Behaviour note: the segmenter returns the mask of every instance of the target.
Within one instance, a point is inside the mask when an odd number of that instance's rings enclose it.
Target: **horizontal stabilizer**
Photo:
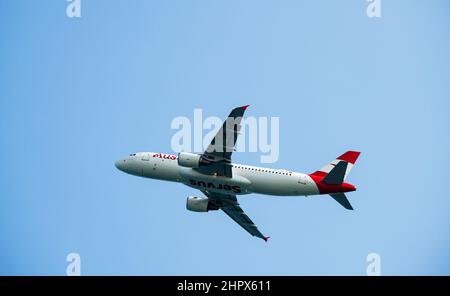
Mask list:
[[[349,210],[353,210],[353,209],[350,203],[344,193],[333,193],[335,194],[330,194],[330,196],[345,208]]]
[[[327,184],[334,185],[338,185],[343,183],[345,176],[347,168],[348,162],[344,161],[339,161],[335,166],[322,181]]]

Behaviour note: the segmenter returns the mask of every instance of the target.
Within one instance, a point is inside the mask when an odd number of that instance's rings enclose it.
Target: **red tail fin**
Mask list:
[[[351,169],[356,162],[360,154],[360,152],[354,151],[347,151],[347,152],[341,155],[331,162],[317,171],[311,174],[311,175],[319,177],[325,177],[336,165],[339,161],[344,161],[348,162],[347,168],[346,170],[344,179],[347,177]]]

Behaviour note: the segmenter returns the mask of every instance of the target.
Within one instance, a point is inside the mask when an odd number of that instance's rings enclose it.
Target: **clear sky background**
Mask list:
[[[0,2],[0,275],[65,275],[67,254],[75,252],[81,255],[81,273],[87,275],[349,275],[366,275],[366,254],[376,251],[381,257],[381,273],[387,275],[427,275],[450,274],[450,197],[448,191],[450,84],[450,1],[382,1],[382,18],[367,18],[365,0],[339,1],[263,1],[259,0],[239,1],[130,1],[82,0],[82,18],[73,20],[66,16],[66,0],[22,1]],[[240,197],[242,206],[263,232],[271,237],[268,243],[250,236],[221,212],[195,213],[184,209],[187,195],[202,194],[182,185],[134,177],[116,170],[114,161],[132,152],[141,151],[171,152],[171,120],[177,116],[193,117],[193,108],[202,108],[205,116],[226,117],[231,108],[250,103],[247,116],[280,116],[280,156],[278,162],[266,166],[311,173],[347,150],[363,151],[348,180],[359,188],[348,195],[356,211],[346,211],[329,197],[273,197],[254,194]],[[260,153],[235,153],[234,161],[259,166]]]

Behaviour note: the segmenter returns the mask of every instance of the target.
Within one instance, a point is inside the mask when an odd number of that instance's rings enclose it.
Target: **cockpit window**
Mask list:
[[[130,154],[130,156],[136,156],[136,153],[132,153],[134,154]]]

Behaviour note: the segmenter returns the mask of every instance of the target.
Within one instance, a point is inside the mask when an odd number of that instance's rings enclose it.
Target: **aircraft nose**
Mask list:
[[[124,168],[126,163],[126,159],[122,159],[115,162],[115,164],[116,168],[122,171],[124,171]]]

